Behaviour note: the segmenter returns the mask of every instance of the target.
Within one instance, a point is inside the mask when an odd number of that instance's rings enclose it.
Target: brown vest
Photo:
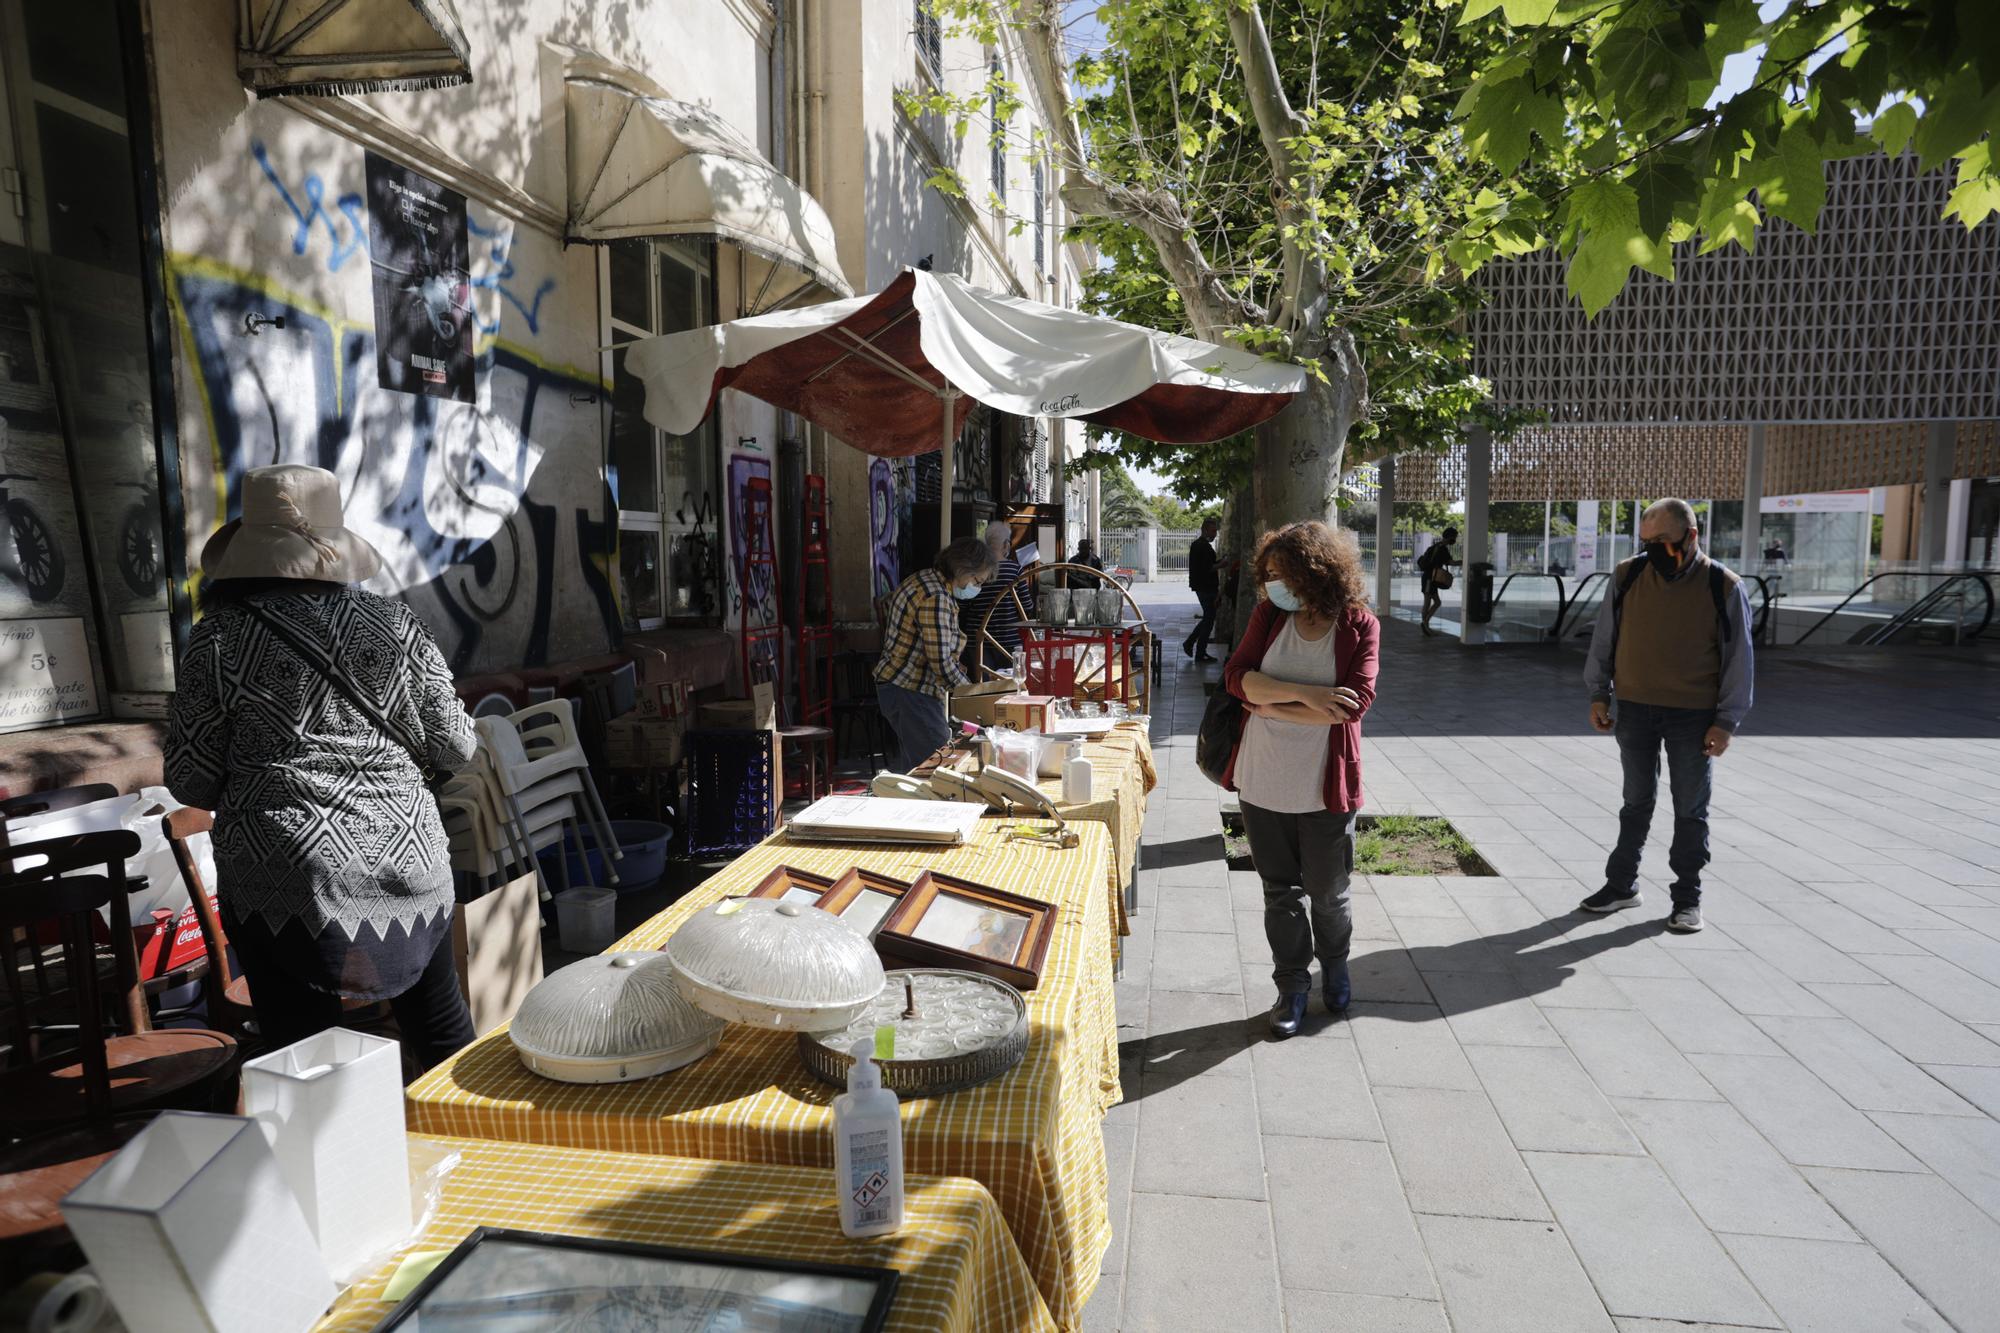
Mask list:
[[[1618,699],[1658,706],[1691,709],[1715,709],[1719,696],[1721,630],[1705,554],[1679,578],[1670,582],[1648,565],[1625,592],[1619,613],[1612,685]],[[1614,592],[1629,572],[1629,562],[1619,564],[1612,577]]]

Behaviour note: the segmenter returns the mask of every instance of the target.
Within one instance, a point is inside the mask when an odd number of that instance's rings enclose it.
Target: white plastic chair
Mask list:
[[[611,860],[623,860],[624,853],[611,834],[609,815],[594,782],[575,722],[574,703],[566,699],[559,699],[518,711],[509,718],[519,736],[529,766],[520,773],[522,783],[537,783],[553,772],[575,773],[581,783],[581,794],[588,805],[600,846]]]
[[[615,886],[618,882],[608,821],[597,822],[587,768],[581,766],[582,755],[579,748],[573,757],[559,753],[531,760],[510,719],[483,717],[474,720],[480,743],[474,767],[491,789],[489,797],[502,822],[510,826],[510,837],[536,851],[562,843],[570,825],[591,824],[593,837],[605,859],[606,878]],[[558,857],[559,876],[565,889],[569,886],[566,854]],[[584,845],[579,826],[577,842],[580,851]]]

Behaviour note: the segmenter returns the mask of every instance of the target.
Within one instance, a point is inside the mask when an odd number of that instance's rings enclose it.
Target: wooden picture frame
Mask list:
[[[837,879],[818,905],[838,917],[872,941],[912,887],[912,882],[898,879],[878,871],[857,866],[851,868]]]
[[[768,873],[745,897],[769,898],[807,906],[819,906],[821,900],[835,886],[835,879],[781,864]]]
[[[924,871],[881,926],[875,938],[878,953],[887,959],[914,965],[946,967],[978,972],[1005,981],[1024,993],[1037,988],[1058,912],[1056,906],[935,871]]]

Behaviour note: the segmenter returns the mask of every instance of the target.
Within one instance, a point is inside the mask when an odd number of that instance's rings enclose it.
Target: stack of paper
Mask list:
[[[982,805],[948,801],[834,794],[813,803],[792,820],[788,829],[794,837],[810,840],[900,842],[945,845],[962,845],[986,808]]]

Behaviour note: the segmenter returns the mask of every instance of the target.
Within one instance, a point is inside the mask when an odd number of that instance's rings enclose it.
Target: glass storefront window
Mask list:
[[[686,436],[671,436],[645,422],[643,384],[625,374],[623,350],[613,353],[612,423],[609,458],[619,510],[621,601],[627,630],[652,628],[664,621],[714,619],[719,608],[718,509],[721,470],[718,438],[712,418]],[[699,327],[713,320],[713,250],[679,243],[629,240],[613,243],[606,264],[613,343]]]
[[[115,716],[154,716],[173,687],[172,636],[142,268],[144,262],[116,0],[82,0],[59,6],[0,0],[0,166],[19,190],[0,202],[0,570],[0,731]]]

